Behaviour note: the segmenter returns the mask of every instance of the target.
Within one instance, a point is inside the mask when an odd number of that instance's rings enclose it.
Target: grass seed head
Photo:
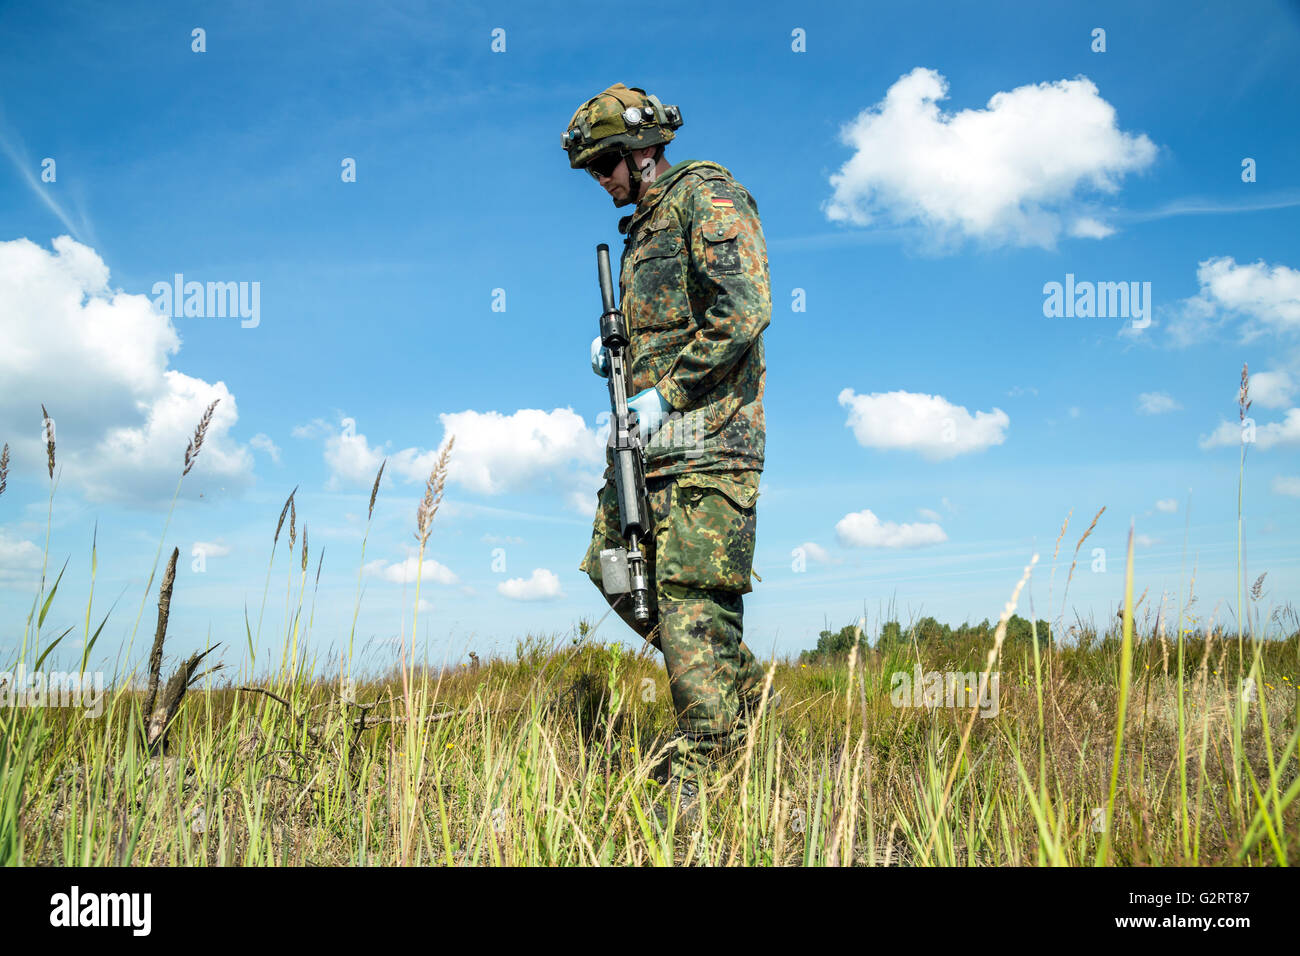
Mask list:
[[[0,493],[2,495],[7,485],[7,477],[9,461],[9,447],[6,442],[0,452]]]
[[[49,476],[52,480],[55,464],[55,449],[54,426],[42,402],[43,427],[46,443]]]
[[[293,501],[297,486],[296,486],[286,500],[278,520],[273,540],[273,547],[278,542],[278,538],[281,531],[287,514]]]
[[[429,536],[433,519],[440,505],[443,496],[450,454],[454,441],[454,434],[447,441],[426,483],[425,495],[417,511],[417,528],[416,537],[423,548]]]
[[[384,459],[377,473],[371,492],[369,503],[368,519],[373,517],[373,511],[381,478],[386,464],[386,459]]]
[[[203,443],[215,409],[221,399],[216,399],[206,409],[185,452],[183,476],[188,475],[196,460]]]

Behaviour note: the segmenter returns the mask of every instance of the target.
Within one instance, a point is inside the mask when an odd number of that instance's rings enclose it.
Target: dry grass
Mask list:
[[[782,690],[783,708],[757,717],[743,749],[715,769],[697,826],[658,828],[651,805],[664,798],[654,780],[676,723],[658,658],[595,642],[586,621],[571,638],[520,640],[515,656],[444,669],[413,659],[408,642],[382,672],[364,672],[351,650],[328,659],[313,655],[304,618],[308,541],[296,561],[296,488],[276,522],[262,610],[284,521],[290,524],[281,658],[276,667],[257,661],[251,626],[242,672],[196,684],[175,708],[153,706],[169,601],[162,600],[146,689],[132,672],[117,675],[97,718],[67,707],[0,708],[0,863],[124,865],[447,865],[738,864],[751,865],[1287,865],[1299,858],[1300,627],[1283,641],[1223,630],[1195,621],[1190,587],[1172,641],[1164,635],[1164,608],[1139,626],[1130,542],[1124,614],[1104,628],[1076,626],[1069,644],[1007,636],[1007,621],[1032,568],[1027,568],[993,634],[965,629],[939,641],[908,633],[898,643],[816,663],[774,662],[767,681]],[[995,671],[1000,676],[998,714],[985,720],[962,706],[901,708],[890,699],[894,674],[979,671],[982,689]],[[60,585],[43,577],[15,666],[56,669],[60,641],[41,632]],[[421,562],[443,494],[452,444],[449,439],[430,474],[415,522]],[[185,457],[189,471],[214,408],[209,406]],[[82,669],[100,631],[90,634],[88,605]],[[172,677],[187,688],[197,654]],[[50,477],[54,468],[53,430],[45,410]],[[170,599],[176,551],[161,589]],[[1101,512],[1075,547],[1073,567]],[[369,496],[372,516],[383,467]]]

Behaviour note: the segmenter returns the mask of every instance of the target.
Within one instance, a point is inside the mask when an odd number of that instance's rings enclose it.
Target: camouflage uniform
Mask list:
[[[655,528],[645,545],[648,576],[654,581],[655,609],[650,630],[636,625],[627,602],[608,598],[626,622],[663,651],[681,734],[672,772],[686,777],[698,774],[712,757],[736,748],[743,739],[742,706],[761,689],[765,670],[743,642],[743,593],[749,593],[756,524],[755,505],[765,448],[763,332],[770,322],[771,300],[765,244],[754,200],[726,169],[714,163],[690,161],[676,164],[657,178],[619,229],[627,236],[620,277],[622,309],[630,327],[628,397],[654,385],[674,409],[645,450],[647,485]],[[580,566],[601,589],[600,550],[622,546],[610,455],[588,551]]]

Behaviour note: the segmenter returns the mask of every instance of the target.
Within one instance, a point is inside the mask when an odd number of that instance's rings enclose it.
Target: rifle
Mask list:
[[[627,404],[625,350],[630,342],[624,315],[615,307],[608,244],[597,245],[598,276],[603,309],[600,319],[600,337],[609,354],[608,384],[612,413],[609,445],[613,452],[613,470],[619,510],[620,528],[626,547],[601,550],[600,555],[602,586],[607,595],[631,593],[635,620],[643,625],[650,621],[649,586],[646,576],[646,563],[639,544],[653,531],[644,474],[644,455],[635,411],[630,411]]]

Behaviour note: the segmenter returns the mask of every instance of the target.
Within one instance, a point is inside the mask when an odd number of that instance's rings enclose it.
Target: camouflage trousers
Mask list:
[[[756,528],[755,501],[760,473],[752,471],[721,474],[684,474],[647,482],[654,532],[643,544],[648,578],[654,583],[650,623],[641,626],[633,618],[630,595],[605,596],[601,583],[599,551],[624,546],[613,483],[608,481],[601,491],[590,544],[581,567],[625,622],[663,653],[678,724],[678,736],[671,759],[672,772],[685,777],[698,777],[712,761],[744,746],[746,702],[760,693],[766,670],[743,641],[743,594],[749,592]]]

